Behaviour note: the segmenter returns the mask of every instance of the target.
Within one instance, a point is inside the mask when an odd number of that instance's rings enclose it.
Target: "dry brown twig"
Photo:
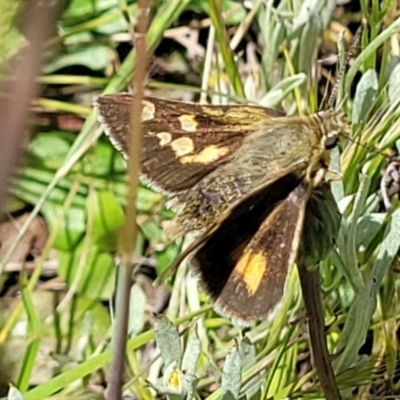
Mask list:
[[[141,157],[141,125],[134,122],[141,120],[141,102],[144,95],[143,83],[146,76],[147,59],[146,38],[150,14],[151,0],[138,0],[138,8],[137,25],[132,37],[136,50],[136,65],[133,78],[133,86],[135,90],[135,100],[132,106],[131,115],[129,153],[128,168],[127,168],[129,184],[127,197],[126,216],[125,223],[121,230],[119,241],[120,257],[121,262],[118,268],[118,273],[116,295],[116,318],[114,324],[114,330],[112,350],[112,356],[109,381],[107,393],[107,399],[112,400],[122,398],[122,392],[128,324],[130,295],[136,258],[135,249],[137,234],[137,226],[135,222],[137,218],[136,202],[139,182],[139,164]]]

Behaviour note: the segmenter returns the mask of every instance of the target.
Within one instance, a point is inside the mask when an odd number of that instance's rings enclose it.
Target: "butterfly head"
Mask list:
[[[343,112],[332,109],[327,110],[318,112],[317,114],[324,136],[324,146],[327,151],[335,147],[340,139],[344,137],[348,137],[350,132],[350,125],[347,116]]]

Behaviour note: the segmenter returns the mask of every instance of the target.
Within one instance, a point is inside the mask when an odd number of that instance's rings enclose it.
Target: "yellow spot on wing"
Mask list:
[[[189,132],[194,132],[198,130],[198,124],[195,119],[195,115],[185,114],[178,117],[178,121],[179,120],[183,130]]]
[[[181,157],[186,155],[192,153],[194,149],[194,145],[192,140],[190,138],[186,137],[182,137],[180,138],[175,140],[170,143],[170,145],[172,149],[177,157]]]
[[[149,101],[143,100],[142,103],[142,109],[141,120],[144,121],[151,120],[154,118],[155,114],[155,105]]]
[[[172,136],[170,133],[166,132],[160,132],[156,134],[156,136],[159,140],[159,145],[162,147],[170,143],[172,138]]]
[[[152,103],[150,101],[144,100],[142,102],[142,121],[148,121],[154,118],[154,116],[156,113],[156,106]]]
[[[228,146],[219,147],[215,145],[209,145],[200,152],[196,154],[192,155],[187,155],[179,159],[182,164],[206,164],[217,160],[229,153],[230,149]]]
[[[223,116],[224,112],[221,108],[216,107],[202,106],[202,111],[210,116],[216,117],[220,117]]]
[[[241,275],[241,279],[245,284],[249,293],[253,296],[258,289],[262,280],[267,267],[267,261],[265,257],[262,253],[249,253],[245,252],[236,265],[235,272]]]

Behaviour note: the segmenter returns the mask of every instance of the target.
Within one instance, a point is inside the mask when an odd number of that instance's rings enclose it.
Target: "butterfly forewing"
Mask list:
[[[269,120],[273,117],[283,116],[280,112],[262,107],[248,106],[233,106],[201,105],[148,97],[143,100],[142,107],[143,148],[141,170],[144,180],[154,187],[167,193],[179,192],[192,187],[206,175],[222,164],[228,161],[232,155],[240,146],[243,140],[249,133],[254,132],[259,124]],[[113,144],[126,156],[128,152],[128,142],[131,104],[134,98],[131,94],[115,94],[98,97],[93,103],[98,109],[99,119]]]

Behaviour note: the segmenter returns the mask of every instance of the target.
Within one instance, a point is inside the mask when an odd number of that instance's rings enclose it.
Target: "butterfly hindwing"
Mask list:
[[[219,226],[211,236],[196,250],[191,259],[191,263],[199,275],[204,289],[212,298],[218,310],[244,324],[267,318],[281,301],[286,281],[297,255],[309,192],[308,184],[303,180],[299,181],[296,176],[290,175],[279,180],[264,191],[251,198],[252,204],[241,203],[231,214],[230,218]]]

